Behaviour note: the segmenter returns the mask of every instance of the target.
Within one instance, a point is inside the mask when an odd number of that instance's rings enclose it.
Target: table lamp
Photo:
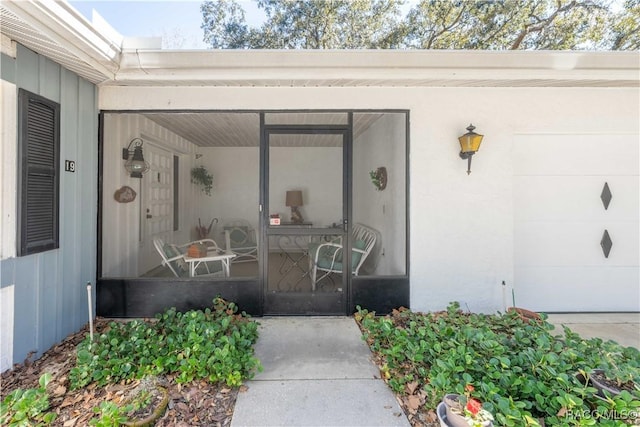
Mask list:
[[[292,191],[286,191],[286,206],[291,208],[291,222],[298,224],[303,223],[303,218],[297,207],[303,206],[302,191],[298,190],[294,190]]]

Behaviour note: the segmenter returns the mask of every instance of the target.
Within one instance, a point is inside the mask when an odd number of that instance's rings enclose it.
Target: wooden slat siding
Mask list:
[[[14,286],[14,302],[12,312],[7,315],[13,316],[13,363],[21,363],[32,350],[35,358],[73,332],[77,332],[88,320],[86,282],[95,283],[97,230],[98,146],[97,142],[98,128],[97,89],[94,85],[46,58],[18,45],[16,60],[3,55],[0,70],[2,79],[16,85],[16,96],[19,89],[24,89],[60,104],[59,199],[58,215],[59,221],[59,247],[54,250],[0,260],[0,287]],[[23,127],[16,121],[16,154],[18,159],[23,158],[18,143]],[[76,161],[76,172],[64,172],[64,160]],[[19,220],[16,219],[16,254],[19,250]],[[21,179],[22,164],[15,164],[17,182]],[[16,194],[16,202],[19,210],[20,195]],[[11,191],[17,188],[16,181]]]

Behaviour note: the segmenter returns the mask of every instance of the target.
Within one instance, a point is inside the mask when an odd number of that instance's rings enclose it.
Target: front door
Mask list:
[[[265,314],[346,314],[349,296],[350,274],[343,274],[342,265],[349,265],[350,251],[341,250],[349,247],[348,234],[349,224],[346,167],[351,138],[350,128],[346,125],[297,125],[265,124],[262,129],[265,142],[263,153],[264,169],[263,249],[262,253],[264,301]]]
[[[151,143],[145,143],[145,156],[151,169],[142,177],[141,198],[141,224],[139,274],[143,274],[158,265],[158,255],[153,245],[153,238],[159,237],[167,241],[172,233],[174,224],[173,219],[174,208],[173,189],[173,154]]]

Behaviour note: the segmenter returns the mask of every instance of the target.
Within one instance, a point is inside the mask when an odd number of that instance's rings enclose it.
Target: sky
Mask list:
[[[208,46],[203,42],[202,17],[200,7],[202,0],[141,0],[137,1],[123,0],[107,0],[99,1],[73,0],[69,3],[91,22],[93,8],[116,30],[123,36],[136,37],[164,37],[163,48],[195,49],[204,49]],[[265,16],[263,11],[258,8],[255,1],[249,0],[237,0],[245,10],[245,16],[247,23],[251,26],[258,27],[264,20]],[[407,7],[417,0],[408,0]]]
[[[94,9],[117,31],[123,36],[136,37],[163,37],[163,48],[180,49],[203,49],[208,48],[203,41],[203,31],[200,27],[202,23],[202,15],[200,11],[202,0],[104,0],[100,1],[72,0],[70,4],[81,13],[90,21],[92,20],[92,10]],[[245,18],[248,24],[254,27],[260,26],[265,17],[264,12],[258,8],[254,0],[237,0],[246,12]],[[406,10],[415,4],[418,0],[408,0],[405,5]],[[614,7],[619,7],[623,0],[614,0]]]
[[[166,37],[172,45],[171,48],[194,49],[202,49],[207,48],[203,40],[203,31],[200,27],[202,23],[202,15],[199,9],[202,1],[186,0],[160,1],[131,1],[123,0],[87,1],[82,0],[68,2],[91,22],[92,18],[92,10],[94,9],[116,30],[123,36],[138,37]],[[254,1],[240,0],[239,2],[245,10],[247,23],[253,26],[258,26],[262,21],[264,14],[257,7]]]

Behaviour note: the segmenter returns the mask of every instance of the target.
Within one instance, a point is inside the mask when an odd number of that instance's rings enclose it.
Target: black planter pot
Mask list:
[[[598,390],[598,395],[601,397],[606,397],[605,391],[609,393],[610,396],[615,396],[620,394],[621,390],[608,382],[602,381],[602,378],[605,378],[604,371],[599,369],[595,369],[590,373],[589,378],[590,383]]]

